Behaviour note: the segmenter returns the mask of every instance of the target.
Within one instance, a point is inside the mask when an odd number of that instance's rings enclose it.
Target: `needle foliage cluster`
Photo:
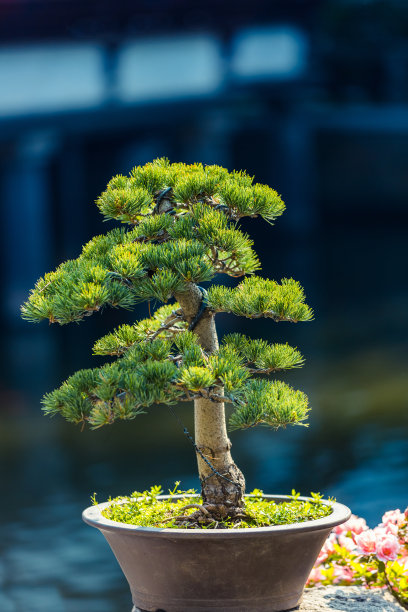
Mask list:
[[[280,380],[263,379],[259,376],[302,366],[303,359],[298,351],[286,344],[272,344],[237,334],[226,336],[217,351],[207,354],[202,348],[191,324],[176,299],[193,285],[201,286],[222,273],[235,278],[247,277],[234,287],[216,284],[203,291],[203,308],[214,317],[220,311],[250,318],[268,317],[276,321],[309,321],[313,316],[298,282],[288,278],[277,283],[254,274],[261,267],[250,237],[238,227],[242,217],[261,217],[271,224],[285,209],[284,203],[274,189],[257,183],[244,172],[229,172],[222,167],[175,163],[163,158],[133,169],[129,176],[116,175],[95,203],[106,219],[126,224],[88,241],[77,259],[67,261],[38,281],[22,308],[22,315],[27,321],[65,324],[82,319],[109,306],[130,309],[139,301],[164,303],[150,317],[131,325],[123,325],[95,342],[94,353],[115,358],[99,368],[78,371],[43,400],[45,413],[52,415],[59,413],[69,421],[97,428],[120,419],[132,419],[154,403],[173,403],[201,398],[232,404],[231,428],[242,428],[263,425],[275,428],[292,424],[304,424],[309,409],[306,396]]]

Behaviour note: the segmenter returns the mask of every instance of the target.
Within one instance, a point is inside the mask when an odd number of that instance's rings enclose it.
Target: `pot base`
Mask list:
[[[301,599],[296,605],[288,609],[288,608],[275,607],[271,608],[267,605],[262,605],[261,607],[250,605],[248,608],[248,602],[246,605],[237,607],[236,604],[229,606],[220,606],[218,601],[216,607],[211,608],[207,607],[192,607],[184,608],[176,607],[156,608],[149,610],[133,607],[131,612],[210,612],[210,610],[214,610],[214,612],[267,612],[290,612],[298,609],[301,602]]]
[[[231,599],[223,601],[219,599],[206,599],[201,601],[184,599],[171,601],[166,604],[165,608],[161,607],[163,603],[156,605],[152,602],[148,604],[146,603],[144,608],[133,607],[132,612],[236,612],[286,612],[297,609],[302,599],[303,591],[299,597],[299,593],[289,596],[272,596],[250,599]]]
[[[237,608],[235,603],[234,605],[225,607],[219,607],[219,601],[216,608],[200,607],[176,608],[172,607],[164,609],[162,608],[154,608],[154,610],[149,610],[133,607],[131,612],[210,612],[210,608],[216,612],[267,612],[290,612],[298,609],[301,602],[301,599],[296,605],[288,609],[276,608],[271,608],[268,606],[263,605],[260,607],[247,606]]]

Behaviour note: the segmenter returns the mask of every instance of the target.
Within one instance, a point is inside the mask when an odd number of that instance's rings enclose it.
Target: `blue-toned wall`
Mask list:
[[[295,1],[208,2],[204,5],[184,1],[122,2],[0,0],[0,245],[1,261],[0,476],[9,501],[3,508],[5,529],[0,551],[0,576],[8,575],[4,610],[26,603],[37,588],[38,610],[117,611],[128,595],[113,567],[99,568],[88,585],[81,583],[72,560],[79,553],[95,562],[91,538],[78,529],[75,552],[71,550],[60,525],[87,503],[88,493],[119,494],[160,481],[167,487],[177,478],[187,486],[196,485],[193,452],[163,406],[132,422],[98,432],[81,433],[67,423],[40,417],[39,397],[77,369],[102,362],[90,356],[93,340],[114,326],[131,319],[128,313],[110,311],[73,327],[34,326],[20,320],[19,307],[37,278],[64,259],[77,256],[83,242],[113,226],[104,223],[93,202],[111,176],[165,154],[173,161],[217,163],[233,168],[244,168],[282,193],[288,210],[273,228],[259,221],[245,222],[245,228],[255,239],[265,275],[275,278],[294,276],[304,285],[317,319],[311,324],[286,326],[219,317],[220,331],[237,330],[298,345],[307,358],[304,370],[288,375],[288,382],[309,392],[313,410],[309,429],[234,433],[234,455],[247,475],[249,486],[287,492],[296,487],[304,492],[319,489],[344,501],[374,524],[387,508],[406,505],[406,483],[408,475],[407,364],[408,80],[408,5],[402,1]],[[56,554],[65,559],[60,572],[52,572],[53,562],[41,543],[38,514],[47,513],[55,531],[47,532]],[[31,544],[31,557],[41,559],[35,579],[21,569],[30,562],[9,526],[16,521]],[[191,427],[190,409],[183,407],[180,414]],[[21,572],[24,589],[11,577]],[[143,304],[133,316],[146,316]],[[102,599],[95,590],[107,586]]]

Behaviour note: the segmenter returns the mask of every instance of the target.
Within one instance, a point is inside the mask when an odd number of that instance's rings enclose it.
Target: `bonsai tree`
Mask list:
[[[283,370],[300,367],[304,360],[298,351],[286,344],[272,344],[236,333],[225,336],[219,344],[215,322],[217,313],[230,313],[252,319],[263,317],[276,321],[309,321],[313,313],[305,303],[302,287],[294,279],[283,279],[280,283],[254,274],[261,267],[251,239],[238,228],[242,217],[261,217],[270,225],[286,208],[277,192],[266,185],[255,183],[250,175],[213,165],[172,163],[163,158],[133,169],[129,176],[114,176],[96,202],[105,219],[118,221],[126,225],[94,238],[86,244],[77,259],[67,261],[39,280],[22,309],[22,317],[33,322],[47,320],[61,325],[80,320],[109,306],[130,309],[138,302],[148,301],[150,317],[130,325],[123,325],[94,343],[94,354],[116,358],[99,368],[80,370],[43,399],[44,413],[51,415],[59,413],[68,421],[96,429],[120,419],[133,419],[155,403],[175,404],[186,401],[194,404],[195,447],[203,502],[198,511],[217,520],[243,515],[245,478],[232,459],[224,406],[231,404],[230,428],[235,429],[264,425],[275,429],[292,424],[304,424],[308,411],[307,396],[279,380],[269,380],[264,376]],[[219,275],[245,279],[235,286],[215,284],[206,289],[201,286]],[[150,306],[160,302],[166,304],[151,312]]]

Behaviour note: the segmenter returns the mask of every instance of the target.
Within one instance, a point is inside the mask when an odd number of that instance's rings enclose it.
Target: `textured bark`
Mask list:
[[[224,478],[220,477],[212,471],[210,466],[197,453],[198,468],[204,504],[222,518],[234,515],[234,511],[243,506],[243,498],[245,490],[245,480],[243,475],[232,459],[230,450],[231,446],[226,427],[224,403],[212,401],[204,398],[194,400],[195,432],[195,439],[196,445],[213,466]],[[212,353],[218,349],[218,341],[214,317],[210,311],[206,310],[194,328],[203,349],[208,353]],[[199,310],[202,302],[202,294],[196,285],[191,284],[189,290],[176,296],[187,320],[191,323]]]

